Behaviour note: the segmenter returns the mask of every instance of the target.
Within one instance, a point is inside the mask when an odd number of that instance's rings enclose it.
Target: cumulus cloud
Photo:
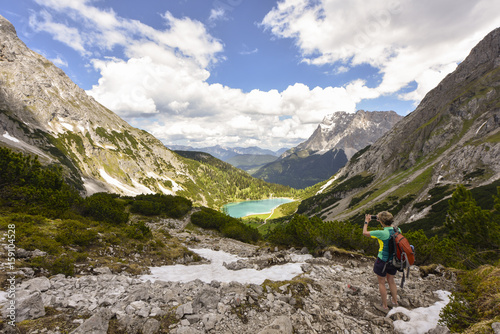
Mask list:
[[[162,13],[165,29],[157,29],[138,21],[120,17],[111,9],[106,10],[93,7],[91,0],[35,0],[47,10],[32,15],[30,23],[37,31],[45,31],[88,58],[94,69],[100,73],[100,80],[87,92],[133,125],[147,130],[167,144],[248,146],[257,145],[266,148],[291,147],[307,139],[325,115],[338,111],[354,112],[359,101],[397,92],[411,82],[417,82],[417,89],[400,95],[400,99],[418,101],[464,58],[471,47],[492,28],[493,17],[498,13],[500,4],[485,0],[472,2],[463,0],[459,1],[359,0],[346,1],[334,0],[282,0],[265,17],[260,25],[277,37],[293,39],[305,63],[315,66],[333,64],[337,74],[346,73],[359,64],[368,64],[380,70],[383,79],[377,87],[368,87],[364,80],[356,80],[337,87],[310,87],[301,83],[295,83],[280,91],[273,89],[266,91],[256,89],[249,92],[216,83],[208,83],[211,70],[223,60],[224,43],[211,35],[204,24],[188,17],[178,18],[169,12]],[[210,13],[209,22],[225,19],[224,9],[218,8]],[[102,56],[120,47],[122,58]],[[65,20],[55,19],[55,15],[64,16]]]
[[[340,64],[338,69],[342,71],[360,64],[368,64],[379,69],[383,75],[383,79],[376,91],[380,94],[388,94],[396,92],[414,80],[418,85],[416,90],[403,96],[406,99],[418,101],[461,61],[480,38],[499,25],[500,2],[488,0],[471,1],[465,0],[445,0],[441,1],[427,0],[418,1],[402,0],[354,0],[350,1],[334,0],[282,0],[265,17],[261,24],[277,37],[294,39],[302,54],[304,62],[313,65]]]
[[[61,42],[65,44],[84,55],[90,54],[85,50],[84,41],[78,29],[74,27],[70,27],[64,24],[59,23],[52,21],[52,17],[47,11],[43,11],[37,15],[32,15],[29,20],[30,25],[36,31],[44,31],[52,35],[54,39]]]

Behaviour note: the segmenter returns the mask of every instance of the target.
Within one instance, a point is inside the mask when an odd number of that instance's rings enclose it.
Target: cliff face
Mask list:
[[[469,188],[490,184],[500,178],[500,86],[500,29],[496,29],[489,34],[473,49],[465,60],[435,88],[428,93],[416,109],[400,121],[368,149],[355,155],[336,176],[337,181],[331,180],[331,187],[325,186],[323,196],[335,197],[336,207],[330,206],[322,211],[322,217],[329,219],[342,219],[373,208],[377,204],[396,197],[411,196],[409,201],[396,217],[396,221],[407,222],[422,216],[428,208],[422,210],[416,209],[411,204],[424,201],[430,197],[428,191],[438,186],[448,185],[451,189],[458,184],[467,184]],[[348,182],[355,177],[368,181],[361,186],[357,186],[344,193],[325,195],[328,191],[332,191],[338,182]],[[359,204],[354,205],[351,201],[354,197]]]
[[[500,29],[496,29],[488,35],[473,49],[465,60],[435,88],[428,93],[416,109],[379,140],[356,161],[350,164],[342,171],[342,175],[352,175],[365,171],[381,176],[386,176],[398,170],[412,167],[421,159],[428,160],[434,153],[439,154],[442,161],[441,174],[450,180],[461,181],[461,173],[467,174],[484,165],[494,174],[500,172],[500,164],[494,162],[498,157],[500,147],[496,144],[500,121],[499,115],[500,109]]]
[[[373,143],[379,138],[393,127],[403,117],[392,111],[379,111],[369,112],[359,109],[356,113],[338,112],[326,116],[322,122],[308,140],[302,143],[296,147],[295,151],[307,150],[320,153],[335,149],[340,149],[344,151],[349,160],[356,152]]]
[[[18,38],[13,25],[0,15],[0,33],[2,44],[0,50],[0,144],[6,146],[36,154],[48,162],[58,162],[64,165],[75,185],[88,193],[99,191],[108,191],[131,195],[142,193],[158,192],[172,194],[185,189],[184,184],[191,182],[191,177],[181,158],[165,148],[161,142],[146,132],[132,127],[115,114],[98,103],[69,79],[64,72],[43,57],[32,51]]]

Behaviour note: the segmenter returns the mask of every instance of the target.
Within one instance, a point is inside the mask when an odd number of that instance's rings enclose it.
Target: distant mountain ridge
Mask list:
[[[304,188],[328,179],[347,163],[348,159],[360,150],[369,145],[393,127],[403,117],[392,111],[376,111],[372,112],[359,110],[355,113],[337,112],[326,116],[308,140],[282,154],[279,160],[270,163],[262,167],[252,175],[270,182],[291,186],[297,188]]]
[[[279,157],[275,155],[263,154],[265,155],[259,154],[241,154],[230,158],[225,161],[236,167],[246,171],[252,176],[258,169],[267,164],[276,161]]]
[[[195,151],[208,153],[217,158],[223,161],[227,161],[229,159],[239,155],[271,155],[277,157],[287,150],[287,148],[285,148],[275,151],[260,148],[255,146],[251,147],[224,147],[220,145],[205,147],[197,148],[189,146],[181,145],[167,145],[168,148],[175,151]]]

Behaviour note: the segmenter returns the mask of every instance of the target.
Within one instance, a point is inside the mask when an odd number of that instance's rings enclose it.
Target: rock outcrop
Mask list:
[[[393,111],[369,111],[359,110],[355,113],[337,112],[326,116],[315,131],[308,140],[298,145],[293,151],[298,152],[298,151],[307,150],[319,154],[334,149],[340,149],[344,151],[349,160],[358,151],[373,143],[392,128],[399,121],[404,118]],[[290,151],[283,153],[283,156],[287,155]]]

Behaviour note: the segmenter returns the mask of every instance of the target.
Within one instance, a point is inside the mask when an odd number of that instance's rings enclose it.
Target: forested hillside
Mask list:
[[[140,195],[133,197],[107,193],[97,193],[85,198],[63,180],[60,166],[43,166],[37,158],[17,153],[5,148],[0,148],[0,230],[7,231],[8,226],[15,226],[15,248],[31,252],[38,250],[40,256],[25,259],[19,258],[15,265],[32,267],[36,270],[56,274],[74,275],[77,267],[99,266],[105,264],[120,271],[126,270],[132,273],[139,273],[144,270],[146,265],[159,264],[171,264],[193,254],[165,231],[153,234],[146,223],[160,219],[183,219],[193,208],[192,202],[184,197],[159,194]],[[225,214],[204,207],[200,212],[193,214],[193,223],[203,227],[217,230],[223,235],[246,242],[257,242],[260,238],[258,231]],[[111,257],[126,257],[136,252],[141,252],[141,258],[135,264],[127,260],[110,263]],[[114,249],[113,254],[107,254],[101,250],[109,248]]]
[[[207,199],[209,206],[213,207],[212,203],[216,203],[223,204],[244,199],[256,200],[272,197],[287,197],[298,198],[302,196],[304,192],[284,185],[269,183],[259,179],[254,178],[247,173],[229,164],[218,159],[207,153],[192,151],[174,151],[183,157],[198,162],[190,164],[185,160],[186,165],[191,169],[193,174],[198,175],[196,182],[197,186],[208,190],[211,196],[212,200]]]

